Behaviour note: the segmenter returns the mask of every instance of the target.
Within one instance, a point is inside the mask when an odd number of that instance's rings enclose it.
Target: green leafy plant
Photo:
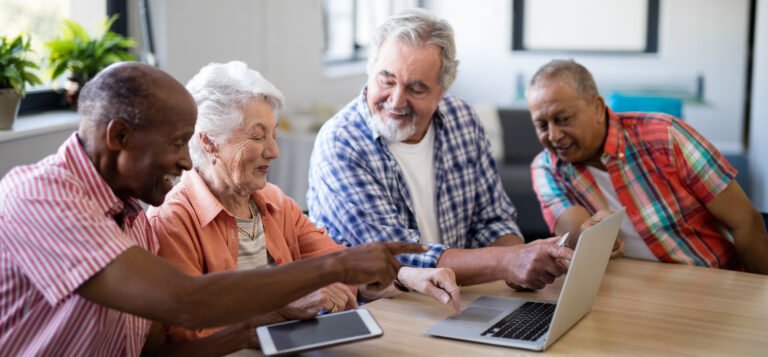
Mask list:
[[[102,22],[98,37],[91,38],[81,25],[74,21],[67,19],[63,20],[62,29],[62,36],[54,39],[45,44],[50,53],[49,61],[50,66],[47,70],[48,77],[54,80],[69,70],[69,79],[82,85],[104,68],[115,62],[133,60],[137,59],[128,50],[136,46],[135,40],[116,33],[109,30],[116,19],[117,14]]]
[[[34,85],[43,83],[33,71],[39,68],[37,64],[28,60],[26,56],[31,52],[30,47],[30,39],[20,35],[11,40],[5,37],[0,37],[0,89],[12,88],[22,97],[27,93],[25,88],[27,84]]]

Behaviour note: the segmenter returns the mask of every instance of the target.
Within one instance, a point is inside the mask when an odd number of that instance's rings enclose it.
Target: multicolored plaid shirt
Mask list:
[[[420,237],[412,207],[411,194],[397,162],[386,145],[372,129],[364,88],[361,94],[325,124],[318,135],[310,161],[309,184],[307,199],[310,217],[314,223],[327,229],[330,236],[340,243],[350,246],[379,241],[399,241],[418,242]],[[511,234],[521,235],[515,222],[516,210],[504,192],[484,131],[474,111],[465,102],[453,97],[444,97],[432,119],[435,132],[436,210],[442,244],[429,244],[429,251],[419,255],[400,255],[402,264],[420,267],[434,267],[443,251],[448,248],[472,248],[488,246],[502,235]]]
[[[740,269],[741,265],[736,254],[731,232],[710,213],[705,206],[727,187],[736,175],[736,171],[716,148],[685,123],[668,115],[652,113],[614,113],[608,110],[609,126],[601,160],[606,167],[620,202],[627,208],[627,214],[635,228],[659,261],[720,268]],[[558,215],[569,207],[580,204],[591,213],[607,208],[605,198],[585,165],[573,165],[559,160],[556,155],[545,150],[536,157],[531,166],[534,188],[541,203],[545,220],[553,231]]]

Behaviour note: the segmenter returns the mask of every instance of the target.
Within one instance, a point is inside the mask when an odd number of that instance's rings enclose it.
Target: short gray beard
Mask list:
[[[415,119],[410,119],[410,122],[403,128],[399,127],[401,123],[393,120],[385,120],[377,113],[373,118],[374,132],[378,133],[386,142],[401,142],[407,139],[416,132]]]
[[[415,114],[411,114],[411,118],[407,120],[409,121],[405,126],[401,128],[402,122],[383,118],[380,113],[382,109],[386,109],[383,105],[379,105],[378,112],[373,117],[373,131],[378,134],[388,143],[401,142],[415,134],[416,130],[416,125]]]

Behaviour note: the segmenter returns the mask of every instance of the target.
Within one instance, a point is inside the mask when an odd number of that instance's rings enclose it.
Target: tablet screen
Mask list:
[[[340,313],[321,317],[316,319],[300,321],[294,323],[271,326],[268,329],[275,346],[278,351],[330,341],[369,335],[371,332],[357,313]]]

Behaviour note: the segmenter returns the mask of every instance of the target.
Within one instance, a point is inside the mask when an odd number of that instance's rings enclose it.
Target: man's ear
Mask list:
[[[606,109],[606,105],[605,101],[603,97],[599,95],[598,94],[595,98],[594,103],[596,112],[601,119],[605,117]]]
[[[218,145],[204,132],[197,133],[203,151],[209,154],[216,154],[218,151]]]
[[[123,120],[121,119],[114,119],[107,124],[106,131],[106,144],[108,149],[115,151],[119,151],[126,148],[131,137],[134,131],[133,127]]]

